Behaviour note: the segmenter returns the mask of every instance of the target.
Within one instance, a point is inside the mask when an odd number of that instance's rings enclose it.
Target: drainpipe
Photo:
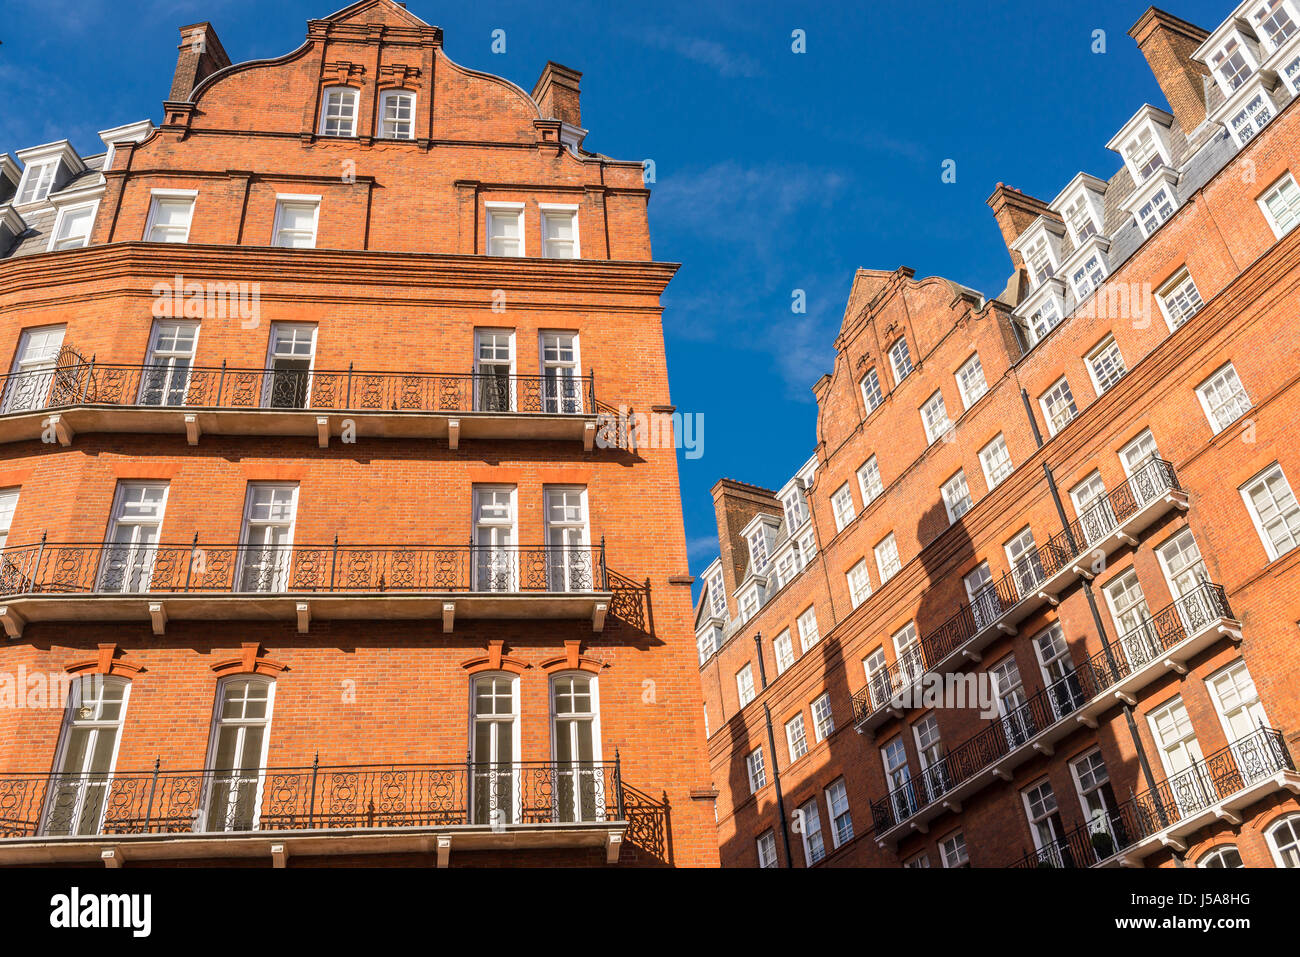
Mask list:
[[[1032,406],[1026,390],[1022,388],[1021,393],[1022,399],[1026,413],[1037,447],[1042,449],[1044,442],[1035,417],[1032,410]]]
[[[761,631],[754,635],[754,640],[759,671],[761,688],[765,690],[768,684],[762,652]]]
[[[780,822],[782,839],[784,848],[787,868],[793,868],[788,823],[780,780],[775,741],[769,705],[765,701],[763,705],[770,754],[772,759],[773,778]]]

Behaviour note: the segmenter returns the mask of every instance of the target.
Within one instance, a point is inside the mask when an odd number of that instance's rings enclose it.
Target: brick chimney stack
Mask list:
[[[581,128],[580,87],[581,72],[569,68],[549,60],[531,93],[532,97],[538,104],[543,118],[557,119],[571,126]]]
[[[194,88],[207,77],[232,64],[211,24],[206,22],[180,27],[181,42],[178,48],[178,58],[168,102],[189,102]]]
[[[1149,7],[1129,31],[1141,50],[1184,133],[1188,135],[1206,119],[1206,109],[1204,80],[1210,74],[1204,65],[1191,59],[1191,55],[1209,35],[1207,31],[1155,7]]]
[[[994,192],[987,201],[987,205],[992,209],[1015,269],[1019,270],[1025,265],[1020,254],[1011,248],[1011,244],[1042,214],[1055,219],[1060,219],[1043,201],[999,182]]]

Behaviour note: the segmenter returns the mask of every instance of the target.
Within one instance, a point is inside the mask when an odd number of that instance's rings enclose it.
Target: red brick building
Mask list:
[[[696,625],[723,866],[1300,866],[1300,779],[1292,756],[1300,739],[1300,700],[1293,689],[1300,610],[1300,456],[1296,394],[1300,339],[1294,319],[1300,296],[1300,8],[1291,0],[1252,0],[1210,32],[1152,7],[1131,29],[1171,108],[1144,105],[1108,144],[1123,162],[1108,179],[1080,173],[1049,203],[999,184],[989,201],[1016,269],[1006,289],[991,299],[942,278],[918,279],[910,268],[856,273],[830,371],[813,386],[819,410],[814,456],[775,492],[724,478],[714,488],[721,556],[706,572]]]
[[[327,864],[717,863],[694,668],[685,545],[674,450],[635,447],[611,409],[669,409],[659,298],[676,267],[652,260],[642,167],[585,149],[578,72],[549,62],[533,90],[456,65],[442,51],[442,32],[390,0],[364,0],[308,25],[305,43],[281,58],[234,64],[207,22],[184,27],[161,125],[143,121],[104,132],[105,154],[83,158],[65,141],[0,156],[0,335],[12,355],[0,410],[0,622],[0,862]]]

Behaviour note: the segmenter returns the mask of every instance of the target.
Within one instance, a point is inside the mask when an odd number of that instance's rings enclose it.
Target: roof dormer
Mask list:
[[[1127,122],[1107,144],[1107,148],[1120,153],[1133,179],[1135,186],[1139,188],[1163,169],[1173,169],[1173,156],[1171,142],[1171,127],[1174,119],[1172,115],[1147,103]]]
[[[1090,237],[1102,233],[1104,228],[1104,197],[1108,185],[1105,181],[1080,171],[1049,206],[1061,216],[1073,245],[1077,248]]]
[[[99,136],[106,148],[107,152],[102,169],[107,171],[112,168],[115,157],[117,144],[130,142],[141,143],[154,131],[154,125],[149,119],[139,121],[99,132]]]
[[[1225,98],[1230,98],[1260,70],[1263,58],[1259,42],[1251,26],[1244,17],[1233,15],[1216,28],[1193,54],[1193,58],[1206,64]]]
[[[19,151],[15,155],[25,168],[14,201],[14,206],[24,206],[47,201],[49,193],[62,187],[70,179],[87,168],[67,139],[56,142]]]
[[[1246,7],[1246,16],[1260,43],[1262,56],[1265,64],[1280,49],[1300,33],[1300,9],[1295,0],[1252,0]]]
[[[1019,253],[1024,260],[1032,289],[1037,288],[1055,276],[1062,260],[1062,239],[1065,234],[1064,225],[1056,219],[1041,215],[1009,245],[1012,250]]]
[[[1064,319],[1066,306],[1065,285],[1061,278],[1055,276],[1041,284],[1022,300],[1013,312],[1026,348],[1032,348],[1052,331]]]
[[[748,575],[765,580],[770,568],[777,534],[781,520],[780,516],[760,512],[742,530],[742,536],[748,547],[749,555]]]
[[[22,175],[21,169],[16,161],[6,153],[0,153],[0,205],[4,205],[10,202],[16,194]]]
[[[16,238],[26,232],[27,226],[23,219],[11,205],[0,205],[0,257],[5,256]]]

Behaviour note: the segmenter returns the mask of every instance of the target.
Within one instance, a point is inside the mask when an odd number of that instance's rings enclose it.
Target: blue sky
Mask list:
[[[581,70],[587,147],[621,158],[656,161],[650,224],[656,258],[685,264],[665,295],[665,324],[673,398],[680,411],[704,414],[704,457],[680,462],[691,571],[698,573],[717,551],[710,487],[722,475],[775,488],[812,453],[816,410],[809,387],[833,362],[833,345],[854,269],[910,266],[921,276],[940,274],[994,296],[1004,285],[1011,265],[985,201],[1000,180],[1049,201],[1078,169],[1109,178],[1120,160],[1103,145],[1143,102],[1166,104],[1128,30],[1147,6],[1142,2],[865,3],[721,2],[481,2],[473,4],[410,0],[411,11],[444,29],[447,54],[465,66],[497,73],[530,90],[547,58]],[[209,19],[235,61],[280,55],[300,45],[307,19],[333,13],[340,0],[6,0],[0,27],[0,153],[65,137],[84,153],[100,151],[96,131],[148,116],[158,121],[175,63],[179,26]],[[1229,0],[1168,0],[1171,12],[1211,29],[1232,10]],[[795,289],[806,291],[807,313],[790,312]],[[506,30],[506,53],[490,52],[495,29]],[[1106,53],[1092,53],[1094,30],[1105,30]],[[955,160],[956,183],[941,181],[944,160]],[[795,29],[806,34],[806,53],[791,52]]]

